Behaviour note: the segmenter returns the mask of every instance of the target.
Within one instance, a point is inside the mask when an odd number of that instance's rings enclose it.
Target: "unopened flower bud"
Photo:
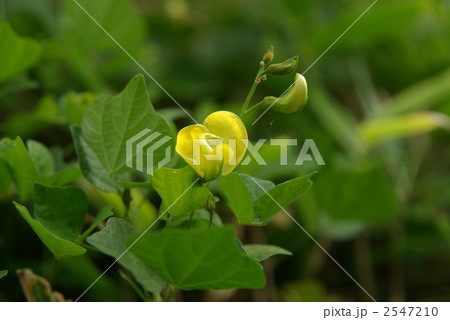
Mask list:
[[[262,60],[266,66],[268,64],[273,60],[274,54],[274,49],[272,45],[271,45],[265,54]]]
[[[295,56],[281,63],[275,64],[270,65],[265,71],[266,74],[279,75],[285,75],[289,74],[293,72],[297,69],[298,61],[298,56]]]
[[[306,79],[302,75],[297,73],[295,77],[295,82],[290,88],[282,97],[278,98],[272,96],[266,97],[259,103],[253,107],[253,109],[258,108],[257,106],[264,108],[269,108],[271,110],[285,114],[293,114],[297,112],[302,110],[306,104],[308,99],[308,95],[307,84]]]

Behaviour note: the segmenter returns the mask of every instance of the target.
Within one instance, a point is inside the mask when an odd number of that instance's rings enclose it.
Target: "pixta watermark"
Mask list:
[[[308,162],[314,162],[321,167],[326,164],[320,152],[313,139],[306,139],[302,141],[295,139],[260,139],[256,142],[252,142],[246,139],[237,140],[233,139],[214,138],[214,139],[203,138],[201,139],[192,139],[192,160],[194,165],[199,165],[204,161],[221,161],[234,166],[238,161],[242,160],[241,165],[244,166],[249,165],[254,160],[257,165],[264,166],[269,165],[261,154],[263,147],[268,145],[273,146],[279,146],[271,152],[278,152],[279,165],[284,166],[291,165],[300,166]],[[165,136],[158,132],[148,129],[144,129],[126,141],[126,165],[131,168],[152,175],[154,170],[162,167],[171,161],[172,158],[171,137]],[[243,159],[237,159],[237,148],[246,148],[247,152]],[[297,154],[294,163],[289,163],[289,158],[292,159],[292,154]]]

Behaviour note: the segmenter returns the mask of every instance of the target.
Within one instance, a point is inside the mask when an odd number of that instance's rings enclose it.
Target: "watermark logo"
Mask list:
[[[238,141],[234,139],[227,139],[226,142],[222,139],[206,137],[201,139],[193,139],[192,143],[192,158],[194,165],[200,165],[201,160],[212,161],[224,161],[228,164],[232,165],[236,164],[236,156],[235,152],[237,144],[246,145],[247,154],[240,165],[244,166],[249,165],[252,161],[261,166],[268,165],[260,152],[263,147],[274,146],[278,146],[275,152],[279,152],[279,166],[293,165],[288,163],[288,158],[292,158],[293,153],[296,155],[295,166],[300,166],[307,162],[314,162],[321,167],[326,164],[313,139],[306,139],[301,143],[296,139],[261,139],[253,143],[247,140]],[[126,141],[126,166],[150,175],[152,175],[154,170],[162,167],[171,161],[171,146],[169,142],[172,138],[155,131],[148,129],[144,129]],[[289,153],[287,148],[296,148]]]
[[[304,164],[304,162],[311,162],[315,161],[317,165],[324,166],[325,162],[313,139],[305,139],[302,145],[295,162],[296,167]],[[299,144],[297,139],[269,139],[269,145],[274,146],[279,146],[279,164],[283,166],[288,166],[288,146],[296,148]],[[265,139],[260,139],[254,143],[248,142],[247,146],[248,154],[241,164],[243,165],[247,165],[251,162],[252,158],[255,160],[258,165],[268,165],[258,151],[266,144],[267,140]]]
[[[126,141],[126,166],[150,175],[152,175],[154,168],[160,168],[170,162],[171,158],[171,146],[167,145],[164,150],[164,147],[172,138],[168,136],[164,136],[160,133],[149,129],[144,129]]]

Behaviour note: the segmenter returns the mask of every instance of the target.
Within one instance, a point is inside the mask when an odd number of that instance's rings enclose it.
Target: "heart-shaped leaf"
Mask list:
[[[109,218],[106,228],[90,236],[86,239],[89,244],[95,247],[105,254],[109,255],[116,259],[120,258],[117,262],[130,271],[139,283],[147,290],[151,292],[158,292],[162,290],[163,283],[162,279],[143,264],[133,253],[129,251],[125,253],[128,247],[126,243],[127,238],[136,231],[130,224],[119,218]]]
[[[88,200],[86,195],[80,188],[71,186],[67,187],[49,187],[36,182],[35,187],[34,214],[36,219],[51,232],[57,236],[69,241],[74,241],[79,237],[81,229],[83,225],[88,206]]]
[[[210,229],[206,231],[197,229],[183,230],[167,229],[161,232],[147,233],[135,243],[131,250],[134,254],[150,268],[175,287],[182,289],[216,289],[239,288],[263,288],[266,282],[262,267],[253,259],[249,257],[239,248],[232,227]],[[132,244],[136,240],[137,234],[128,239],[128,244]]]
[[[29,224],[36,234],[51,252],[58,258],[74,256],[80,255],[85,253],[86,249],[72,242],[63,239],[55,235],[44,227],[41,223],[36,220],[32,218],[27,208],[19,204],[14,202],[15,207],[21,215]]]
[[[233,173],[221,178],[219,190],[226,202],[238,219],[239,223],[251,225],[263,225],[269,222],[272,217],[283,208],[309,189],[312,185],[310,178],[314,173],[290,180],[275,186],[272,182],[259,179],[246,175],[240,175],[236,173]]]
[[[110,173],[116,173],[125,169],[127,161],[127,142],[135,138],[146,130],[148,130],[159,136],[145,143],[145,149],[162,141],[161,137],[166,138],[173,152],[173,134],[168,124],[165,119],[156,113],[151,103],[148,95],[144,77],[141,75],[137,75],[131,80],[122,93],[113,97],[104,97],[95,99],[88,108],[83,119],[82,126],[83,135],[86,141],[104,168]],[[166,148],[156,148],[153,153],[153,164],[156,165],[166,156],[165,151]],[[128,157],[135,160],[137,152],[132,152]],[[147,163],[147,155],[143,153],[142,158],[142,163]]]

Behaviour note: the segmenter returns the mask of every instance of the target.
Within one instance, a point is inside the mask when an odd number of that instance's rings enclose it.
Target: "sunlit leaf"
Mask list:
[[[12,177],[18,191],[20,199],[25,201],[30,199],[33,194],[33,188],[34,184],[39,178],[39,173],[35,167],[21,138],[17,137],[14,141],[8,138],[3,139],[0,143],[2,145],[12,144],[14,145],[2,150],[3,157],[7,162],[10,168]]]
[[[161,168],[155,171],[153,176],[151,177],[151,181],[155,189],[161,197],[163,202],[162,208],[168,209],[168,212],[174,215],[180,215],[193,210],[203,208],[205,205],[211,193],[207,188],[199,183],[197,175],[191,167],[187,166],[180,169]]]
[[[427,111],[421,111],[393,117],[384,118],[380,118],[365,121],[360,124],[360,130],[362,135],[368,142],[373,143],[381,142],[387,140],[395,139],[427,133],[439,128],[444,128],[450,131],[450,117],[442,113]]]
[[[243,247],[248,256],[258,261],[261,261],[265,260],[270,257],[276,255],[292,255],[292,253],[285,249],[277,246],[272,245],[252,244],[247,244],[249,245],[244,245]]]
[[[45,145],[37,141],[31,140],[27,140],[27,146],[30,158],[31,158],[34,164],[35,168],[39,171],[41,178],[45,179],[49,177],[55,173],[55,164],[51,153]]]
[[[0,21],[0,59],[2,66],[0,69],[0,83],[25,71],[37,62],[41,54],[41,48],[38,42],[33,39],[22,37],[16,34],[7,21]]]
[[[142,75],[138,75],[131,80],[122,93],[110,98],[106,97],[95,99],[88,108],[83,119],[82,130],[85,140],[97,157],[104,169],[110,173],[116,173],[126,168],[127,141],[146,129],[160,136],[148,142],[145,146],[147,148],[159,141],[161,136],[170,138],[169,143],[173,148],[173,136],[169,126],[165,120],[155,112],[148,95],[144,78]],[[157,165],[165,156],[165,148],[161,147],[153,151],[153,165]],[[147,157],[145,152],[141,161],[147,165]],[[131,156],[134,160],[136,156],[136,150]]]

